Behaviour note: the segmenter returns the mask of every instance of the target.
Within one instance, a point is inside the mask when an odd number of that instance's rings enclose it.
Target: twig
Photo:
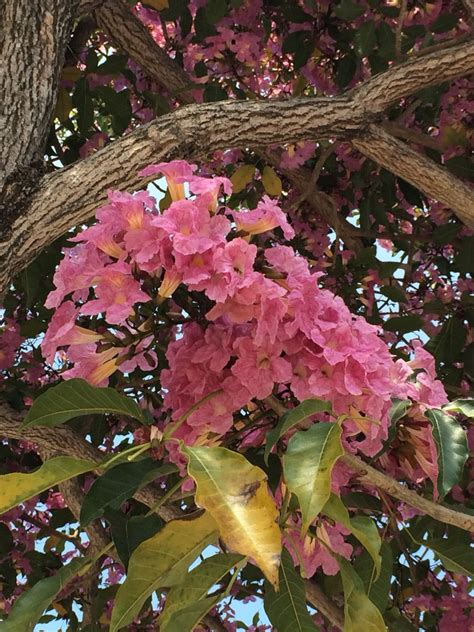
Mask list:
[[[306,593],[307,601],[319,612],[330,621],[331,624],[342,630],[344,626],[344,617],[342,612],[337,607],[324,593],[316,584],[309,580],[304,581]]]
[[[396,59],[400,59],[402,54],[401,49],[401,44],[403,24],[407,11],[407,0],[402,0],[399,14],[396,32],[395,47]]]

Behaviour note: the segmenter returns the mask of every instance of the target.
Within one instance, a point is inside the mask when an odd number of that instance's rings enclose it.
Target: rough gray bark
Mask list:
[[[333,98],[315,98],[307,97],[257,102],[230,101],[187,106],[162,117],[118,140],[87,159],[43,178],[41,185],[22,214],[0,238],[0,292],[4,291],[12,277],[22,270],[43,248],[75,225],[88,219],[104,199],[109,188],[134,189],[147,182],[136,173],[147,164],[176,158],[187,159],[202,158],[216,149],[239,147],[259,147],[336,137],[341,138],[363,138],[371,121],[379,117],[382,109],[394,101],[423,88],[474,71],[474,43],[470,41],[411,60],[375,77],[348,96]],[[453,189],[463,184],[454,176],[448,176]],[[427,194],[436,199],[436,192],[427,190]],[[415,161],[418,155],[415,151],[412,157]]]
[[[6,179],[19,169],[29,168],[31,164],[41,160],[56,99],[59,75],[63,64],[65,49],[79,0],[4,0],[0,5],[0,22],[3,28],[1,54],[3,68],[0,77],[1,108],[0,113],[0,190],[2,190]]]

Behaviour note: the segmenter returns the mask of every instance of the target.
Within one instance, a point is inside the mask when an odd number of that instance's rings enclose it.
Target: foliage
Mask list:
[[[472,515],[473,361],[473,234],[449,208],[381,167],[336,136],[328,140],[311,139],[265,151],[258,147],[220,148],[195,165],[181,159],[149,166],[139,175],[144,185],[132,194],[117,187],[87,225],[74,226],[13,281],[2,299],[0,330],[0,385],[4,433],[0,482],[0,616],[4,630],[29,630],[45,624],[88,632],[107,630],[265,629],[266,616],[275,630],[330,630],[344,619],[344,631],[413,630],[463,632],[474,625],[471,576],[474,568],[468,533],[433,518],[440,503],[467,518]],[[142,25],[168,61],[169,81],[157,81],[157,68],[140,67],[139,45],[118,48],[111,23],[104,33],[100,10],[77,19],[66,56],[45,156],[52,169],[75,164],[143,125],[188,103],[339,95],[468,31],[467,3],[281,0],[158,0],[123,3],[132,25]],[[400,98],[381,116],[382,124],[461,180],[472,180],[469,96],[473,80],[460,77]],[[408,506],[383,488],[362,481],[343,457],[350,452],[412,489],[426,504]],[[256,600],[254,622],[241,622],[249,602]]]

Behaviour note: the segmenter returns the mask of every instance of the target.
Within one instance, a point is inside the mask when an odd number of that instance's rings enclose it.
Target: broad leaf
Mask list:
[[[393,425],[402,418],[404,417],[407,411],[412,405],[409,400],[405,400],[394,398],[392,401],[392,406],[389,413],[390,419],[391,424]]]
[[[458,423],[456,419],[439,409],[433,409],[426,412],[426,416],[431,422],[433,430],[433,437],[437,446],[438,458],[438,467],[439,471],[437,485],[440,497],[443,498],[459,481],[462,475],[463,469],[468,456],[468,450],[466,434],[462,426]]]
[[[379,610],[368,597],[364,589],[364,585],[361,579],[346,560],[340,558],[339,563],[344,592],[344,615],[345,615],[343,632],[360,632],[362,629],[365,632],[386,632],[386,627],[383,618]]]
[[[292,558],[287,551],[283,549],[279,577],[279,591],[275,592],[269,584],[265,584],[265,593],[264,604],[265,610],[274,628],[281,632],[313,632],[319,630],[313,622],[309,614],[306,604],[306,596],[303,582],[299,574],[295,569]]]
[[[361,543],[369,553],[374,563],[376,572],[375,579],[379,576],[381,568],[381,559],[380,555],[381,539],[377,528],[374,522],[370,517],[364,516],[357,516],[350,518],[349,513],[340,498],[332,494],[323,509],[323,513],[333,520],[340,523],[348,529]]]
[[[141,460],[122,463],[108,470],[101,476],[95,480],[84,500],[81,510],[80,521],[83,526],[87,526],[91,521],[102,515],[107,506],[118,509],[124,501],[131,497],[141,486],[157,475],[160,469],[152,459],[147,458]]]
[[[112,388],[99,388],[91,386],[85,380],[76,378],[61,383],[49,389],[35,400],[24,421],[23,426],[39,425],[52,427],[79,416],[102,413],[108,413],[129,416],[142,421],[142,412],[134,400],[117,392]]]
[[[234,194],[241,192],[253,179],[255,172],[255,165],[242,165],[234,172],[230,179],[231,179]]]
[[[2,632],[32,632],[42,615],[57,595],[63,588],[90,560],[86,558],[73,559],[68,565],[64,566],[53,576],[42,579],[36,583],[33,587],[28,589],[15,600],[13,607],[7,619],[1,623],[1,628]]]
[[[438,557],[447,570],[452,572],[474,577],[474,550],[469,546],[465,544],[459,544],[452,542],[448,539],[439,539],[433,540],[423,541],[422,544],[428,546]]]
[[[217,540],[218,534],[217,525],[211,516],[207,512],[193,521],[185,520],[171,521],[160,531],[156,535],[140,544],[130,558],[127,577],[126,581],[120,586],[115,602],[110,627],[110,632],[118,630],[130,624],[138,614],[145,601],[154,591],[165,587],[169,587],[181,582],[187,573],[189,567],[203,549]]]
[[[356,559],[354,563],[354,569],[358,574],[363,582],[367,594],[369,598],[378,608],[383,613],[387,607],[390,591],[393,566],[393,558],[391,546],[386,542],[382,542],[381,549],[382,564],[380,574],[376,580],[376,569],[373,560],[365,550]]]
[[[265,166],[263,170],[262,177],[262,183],[266,192],[271,196],[277,196],[281,195],[282,191],[282,182],[281,180],[272,167]]]
[[[306,431],[296,433],[289,442],[287,451],[283,459],[284,478],[289,490],[296,495],[299,501],[303,518],[302,532],[306,532],[309,526],[323,508],[330,496],[331,476],[333,467],[338,459],[343,453],[341,442],[341,429],[336,423],[321,423],[315,425]]]
[[[120,511],[115,511],[108,509],[105,514],[105,517],[111,526],[112,532],[112,538],[119,557],[126,569],[128,568],[129,560],[134,550],[144,541],[155,535],[164,525],[163,521],[156,513],[149,515],[140,515],[129,517]]]
[[[64,456],[60,456],[48,460],[38,469],[31,473],[12,473],[0,476],[0,514],[5,512],[25,501],[62,482],[98,467],[96,462]]]
[[[474,399],[457,399],[444,406],[442,410],[449,412],[461,413],[465,416],[469,418],[474,418]]]
[[[309,417],[319,412],[329,412],[331,409],[331,403],[327,401],[318,399],[309,399],[302,402],[293,409],[288,411],[282,415],[276,427],[267,434],[264,457],[267,464],[269,456],[273,447],[282,436],[289,430]]]
[[[194,625],[215,605],[216,599],[205,599],[211,588],[221,581],[224,576],[237,564],[243,559],[241,555],[235,554],[218,554],[204,560],[186,576],[182,583],[172,588],[167,595],[165,607],[159,619],[159,625],[162,632],[175,630],[179,632],[183,630],[192,630]],[[199,617],[196,622],[195,617]],[[181,628],[177,625],[178,621]]]
[[[266,482],[267,478],[265,472],[247,461],[242,455],[224,448],[194,447],[182,447],[183,452],[189,457],[188,472],[197,484],[196,503],[210,512],[218,525],[221,537],[229,550],[252,558],[272,584],[278,586],[278,571],[281,549],[281,534],[277,523],[278,511],[274,501],[270,495]]]

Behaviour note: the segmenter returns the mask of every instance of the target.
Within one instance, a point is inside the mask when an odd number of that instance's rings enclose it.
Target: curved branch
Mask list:
[[[353,145],[362,153],[387,169],[416,187],[426,195],[444,204],[449,208],[470,228],[474,228],[474,194],[472,189],[462,181],[424,155],[416,151],[387,133],[380,126],[370,125],[367,136],[352,140]]]
[[[343,614],[339,609],[325,594],[315,583],[307,579],[304,583],[307,601],[329,621],[334,626],[341,630],[344,628],[344,618]]]
[[[87,159],[44,178],[41,185],[20,217],[5,231],[0,248],[0,293],[5,290],[10,279],[19,272],[47,245],[66,232],[69,228],[90,218],[99,203],[103,201],[109,188],[133,189],[145,184],[144,179],[138,177],[137,172],[149,163],[177,158],[188,159],[203,157],[217,149],[253,146],[266,147],[277,144],[295,143],[304,140],[319,140],[332,137],[351,138],[362,135],[367,125],[377,112],[395,99],[434,83],[464,74],[474,69],[473,42],[469,41],[456,47],[409,61],[373,78],[349,97],[327,98],[302,97],[289,99],[249,102],[229,101],[186,106],[159,118],[111,144]]]
[[[39,426],[28,427],[24,429],[20,427],[22,416],[5,404],[0,404],[0,437],[32,442],[38,446],[41,451],[60,454],[90,460],[97,463],[101,463],[107,455],[85,441],[78,433],[66,426],[51,428]],[[160,491],[151,485],[147,485],[134,494],[134,498],[150,507],[155,506],[161,499],[163,495]],[[166,521],[174,519],[182,515],[173,508],[163,505],[158,510],[159,515]]]

